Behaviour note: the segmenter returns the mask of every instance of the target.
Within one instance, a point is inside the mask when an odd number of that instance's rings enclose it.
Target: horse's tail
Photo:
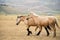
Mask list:
[[[55,20],[55,23],[58,28],[60,28],[58,24],[57,20]]]

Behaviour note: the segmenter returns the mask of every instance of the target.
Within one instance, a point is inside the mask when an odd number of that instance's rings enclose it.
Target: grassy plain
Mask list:
[[[60,40],[60,29],[59,29],[56,27],[57,32],[56,30],[57,34],[56,32],[57,35],[54,39],[53,37],[53,33],[49,31],[50,32],[50,36],[47,37],[46,34],[46,32],[44,28],[43,29],[40,35],[38,36],[36,36],[37,31],[36,33],[34,29],[35,29],[35,27],[31,27],[30,29],[33,33],[33,34],[29,36],[25,35],[27,34],[26,28],[27,28],[25,24],[22,22],[17,26],[16,23],[16,19],[17,15],[0,15],[0,40]],[[59,25],[60,25],[60,15],[56,15]]]

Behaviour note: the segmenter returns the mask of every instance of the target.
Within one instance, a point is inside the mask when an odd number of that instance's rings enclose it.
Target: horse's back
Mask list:
[[[55,23],[56,19],[56,17],[52,16],[38,16],[38,20],[41,26],[42,25],[46,25],[50,24]]]

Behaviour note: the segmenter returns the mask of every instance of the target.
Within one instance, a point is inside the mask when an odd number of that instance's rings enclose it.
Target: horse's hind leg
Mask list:
[[[56,37],[56,29],[57,28],[53,27],[54,35],[53,37]]]
[[[56,37],[56,31],[55,24],[54,24],[50,27],[52,27],[54,32],[53,31],[54,36],[52,37]]]
[[[39,27],[39,33],[38,31],[37,36],[41,33],[42,29],[42,27]]]
[[[47,36],[49,36],[49,32],[47,28],[48,27],[44,27],[47,33]]]
[[[56,37],[56,28],[54,28],[54,37]]]
[[[29,35],[33,33],[29,30],[30,26],[27,28],[28,34],[26,35]]]
[[[50,26],[48,24],[47,28],[50,30],[51,30]]]

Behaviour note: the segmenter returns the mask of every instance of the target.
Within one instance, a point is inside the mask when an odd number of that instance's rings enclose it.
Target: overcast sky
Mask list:
[[[3,3],[5,3],[11,6],[13,6],[17,8],[21,8],[21,10],[24,9],[22,10],[27,9],[25,10],[30,9],[28,10],[32,9],[31,10],[44,11],[53,11],[51,10],[56,11],[60,11],[60,0],[0,0],[0,4]]]

